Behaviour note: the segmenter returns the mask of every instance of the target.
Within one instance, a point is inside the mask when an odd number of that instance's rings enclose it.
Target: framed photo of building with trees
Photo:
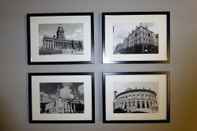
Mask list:
[[[169,73],[167,72],[129,72],[125,73],[121,72],[122,73],[103,73],[103,122],[108,123],[122,123],[153,122],[170,122],[170,104]]]
[[[95,116],[94,109],[94,78],[93,73],[28,73],[29,85],[29,119],[30,123],[94,123]]]
[[[28,51],[28,64],[64,64],[69,63],[73,64],[82,63],[93,63],[93,47],[94,43],[93,22],[93,13],[49,13],[43,14],[45,13],[39,13],[35,14],[31,13],[27,15],[27,29]]]
[[[103,47],[103,63],[168,63],[170,56],[170,28],[170,12],[106,12],[102,14]]]

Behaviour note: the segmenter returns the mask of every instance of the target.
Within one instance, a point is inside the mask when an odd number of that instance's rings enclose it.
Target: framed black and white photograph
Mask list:
[[[103,38],[102,36],[103,42],[103,63],[169,63],[170,51],[170,12],[103,12],[102,15],[102,30]]]
[[[94,106],[94,78],[93,73],[28,73],[29,83],[29,119],[30,123],[94,123],[95,119]]]
[[[125,73],[121,72],[122,73],[103,73],[103,122],[108,123],[130,123],[161,122],[170,122],[170,111],[169,76],[169,72],[129,72]]]
[[[31,13],[27,15],[27,29],[28,51],[28,64],[66,64],[89,63],[93,63],[93,47],[94,43],[93,22],[93,13],[45,13],[47,14],[39,13],[35,14]]]

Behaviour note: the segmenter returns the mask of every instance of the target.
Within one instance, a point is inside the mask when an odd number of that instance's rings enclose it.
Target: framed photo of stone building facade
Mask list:
[[[64,64],[93,63],[93,49],[94,44],[93,21],[93,13],[31,13],[27,15],[27,29],[28,51],[28,64]]]
[[[169,63],[170,55],[170,12],[104,12],[102,15],[102,23],[103,55],[103,63]]]
[[[94,77],[93,73],[28,73],[29,87],[29,122],[32,123],[94,123],[95,119],[94,106]]]
[[[170,100],[169,77],[169,72],[129,72],[125,73],[121,72],[122,73],[103,73],[103,122],[106,123],[138,123],[151,122],[149,123],[156,122],[170,122]]]

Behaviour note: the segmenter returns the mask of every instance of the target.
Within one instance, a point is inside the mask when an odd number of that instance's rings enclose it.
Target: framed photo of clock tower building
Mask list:
[[[37,13],[33,13],[27,14],[27,28],[28,50],[28,64],[73,64],[82,63],[80,64],[89,63],[93,63],[93,48],[94,44],[93,21],[93,13],[88,12],[86,13]]]

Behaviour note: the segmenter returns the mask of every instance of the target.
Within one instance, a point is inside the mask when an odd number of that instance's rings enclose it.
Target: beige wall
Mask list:
[[[197,1],[195,0],[1,0],[0,5],[0,86],[0,131],[34,131],[38,130],[47,131],[99,131],[97,130],[108,131],[110,130],[117,131],[196,131],[197,103],[196,105],[197,95],[197,33],[197,7],[196,9]],[[156,10],[171,10],[171,64],[121,64],[117,65],[107,64],[101,64],[102,49],[101,40],[101,12],[106,11],[153,11]],[[167,70],[171,71],[171,123],[163,124],[102,124],[102,97],[101,72],[106,71],[110,72],[117,71],[154,71],[157,70]],[[94,29],[95,27],[95,46],[96,64],[88,65],[42,65],[28,66],[26,60],[27,56],[26,49],[26,22],[25,15],[30,12],[85,12],[90,11],[94,12],[95,16]],[[68,71],[78,72],[89,71],[95,72],[96,86],[95,85],[96,91],[95,99],[96,107],[96,124],[28,124],[28,117],[27,72],[66,72]]]

